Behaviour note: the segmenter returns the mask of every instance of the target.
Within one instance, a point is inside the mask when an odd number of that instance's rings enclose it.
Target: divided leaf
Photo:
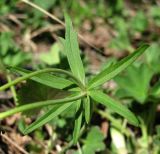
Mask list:
[[[138,66],[131,66],[126,69],[125,72],[119,75],[115,78],[116,83],[118,84],[120,88],[118,89],[117,94],[120,94],[121,97],[131,97],[135,98],[138,102],[143,103],[144,103],[148,96],[148,94],[150,86],[150,81],[152,77],[153,74],[152,71],[147,65],[142,64]]]
[[[87,137],[84,141],[84,144],[82,148],[83,154],[96,154],[94,153],[99,152],[105,149],[105,145],[103,141],[105,137],[104,136],[100,129],[98,128],[100,127],[92,127],[88,134],[87,133]]]
[[[89,83],[88,86],[90,89],[93,88],[94,88],[102,84],[111,79],[121,72],[122,71],[137,59],[137,58],[150,46],[145,44],[140,47],[134,52],[125,58],[113,65],[112,65],[109,67],[105,69],[94,77]]]
[[[100,91],[90,91],[90,95],[93,100],[100,103],[104,105],[115,112],[127,119],[129,122],[130,123],[136,126],[140,125],[139,124],[139,122],[135,115],[123,105],[119,103],[107,95]]]
[[[77,33],[73,28],[71,20],[68,15],[65,15],[66,27],[65,41],[63,41],[64,48],[70,67],[73,74],[74,75],[83,83],[85,82],[85,74],[83,64],[80,56],[80,52],[78,42]]]
[[[70,102],[72,103],[68,103],[57,105],[55,108],[55,106],[50,110],[42,116],[37,120],[34,122],[29,126],[25,129],[23,133],[26,134],[27,134],[33,131],[38,128],[47,123],[54,118],[60,114],[65,110],[69,108],[74,102]]]
[[[66,79],[59,77],[56,76],[49,73],[42,73],[44,74],[40,74],[30,78],[30,79],[42,84],[50,87],[59,89],[63,89],[73,84],[72,82]],[[27,73],[31,73],[33,72],[25,69],[24,69],[16,67],[10,67],[9,69],[12,71],[17,73],[23,76],[29,74]]]

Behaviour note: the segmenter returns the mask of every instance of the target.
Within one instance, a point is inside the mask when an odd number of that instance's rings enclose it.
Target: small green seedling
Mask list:
[[[12,86],[25,80],[30,79],[45,85],[58,89],[62,90],[66,90],[70,92],[69,96],[59,99],[49,100],[37,102],[30,103],[25,105],[18,106],[13,109],[0,113],[0,119],[7,117],[16,113],[43,107],[48,106],[52,108],[40,118],[39,118],[24,130],[24,134],[27,134],[31,132],[52,120],[52,119],[68,109],[73,105],[76,105],[75,117],[75,124],[73,134],[73,143],[76,143],[79,137],[80,132],[82,127],[82,119],[84,115],[86,123],[89,123],[91,112],[91,100],[102,104],[127,119],[129,123],[138,126],[139,122],[135,115],[128,109],[124,106],[113,99],[106,94],[102,92],[102,91],[99,87],[106,82],[114,77],[122,71],[137,59],[148,47],[148,45],[143,45],[130,55],[115,64],[110,66],[91,78],[90,82],[86,82],[85,74],[83,64],[80,56],[80,52],[77,39],[77,34],[73,28],[70,18],[66,14],[65,18],[66,24],[66,28],[65,39],[61,38],[60,37],[60,41],[64,47],[64,51],[67,57],[71,71],[69,72],[65,70],[54,68],[49,68],[33,72],[15,67],[9,67],[10,70],[18,73],[23,76],[20,77],[11,82],[0,87],[0,91],[4,90]],[[64,78],[56,76],[57,74],[61,75],[62,74],[68,78]]]

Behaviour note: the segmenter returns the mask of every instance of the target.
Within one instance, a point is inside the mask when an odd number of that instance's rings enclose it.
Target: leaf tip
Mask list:
[[[131,123],[131,121],[128,121],[128,122],[136,127],[139,127],[140,126],[140,122],[137,116],[134,115],[134,119]]]

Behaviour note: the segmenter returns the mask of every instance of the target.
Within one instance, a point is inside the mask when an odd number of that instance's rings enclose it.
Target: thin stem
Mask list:
[[[112,122],[112,125],[117,129],[121,131],[122,131],[122,133],[126,135],[128,138],[130,135],[130,131],[127,129],[123,127],[123,125],[110,115],[106,112],[98,110],[95,111],[103,117]]]
[[[65,154],[68,149],[74,145],[74,143],[72,139],[66,146],[64,146],[60,152],[60,154]],[[85,129],[85,125],[83,125],[80,132],[79,137],[80,138],[83,134]]]
[[[74,76],[69,72],[64,70],[52,68],[48,68],[46,69],[40,70],[30,73],[28,73],[28,74],[18,78],[11,82],[4,85],[0,87],[0,91],[2,91],[16,84],[32,77],[40,74],[50,72],[57,73],[61,73],[67,75],[71,78],[72,78],[75,83],[76,84],[83,90],[85,90],[85,86],[81,83],[81,81]]]
[[[0,113],[0,119],[2,119],[6,117],[10,116],[16,113],[26,111],[32,109],[38,108],[50,105],[55,105],[65,103],[71,102],[82,98],[86,96],[87,94],[85,93],[81,93],[83,94],[80,94],[76,96],[62,99],[50,100],[37,102],[25,105],[19,106],[20,107],[16,107],[13,109],[9,110],[5,112]]]
[[[16,91],[14,86],[11,86],[10,89],[12,93],[14,101],[15,104],[18,105],[17,102],[17,96]],[[12,80],[9,74],[7,76],[8,83],[11,83],[12,81]]]
[[[63,22],[55,16],[42,8],[35,4],[27,0],[20,0],[27,4],[38,10],[48,16],[52,19],[56,21],[65,27],[65,26],[64,22]]]

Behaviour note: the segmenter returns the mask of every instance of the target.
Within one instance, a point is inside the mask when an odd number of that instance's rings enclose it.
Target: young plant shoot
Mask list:
[[[0,91],[6,90],[6,89],[23,81],[29,79],[50,87],[69,92],[69,95],[63,98],[36,102],[32,102],[25,105],[19,105],[14,108],[4,112],[0,112],[0,119],[3,119],[16,113],[34,109],[41,108],[46,106],[50,106],[50,110],[43,115],[30,125],[22,133],[27,134],[31,132],[52,120],[55,117],[59,115],[64,111],[68,110],[72,105],[76,105],[75,116],[75,124],[73,134],[73,143],[76,143],[80,135],[81,129],[85,122],[86,122],[88,124],[90,120],[91,110],[91,102],[96,102],[101,104],[105,106],[128,120],[129,123],[135,126],[139,126],[139,122],[136,116],[127,108],[103,92],[99,87],[106,82],[114,77],[121,72],[136,60],[139,56],[143,54],[148,47],[149,46],[145,44],[141,46],[134,52],[128,56],[116,63],[106,68],[102,71],[96,75],[92,77],[90,81],[87,84],[85,77],[85,73],[82,61],[80,55],[80,53],[77,36],[77,32],[73,28],[71,20],[68,15],[65,15],[66,31],[65,35],[65,39],[61,38],[59,39],[63,46],[64,52],[67,57],[71,72],[66,71],[61,69],[53,68],[49,68],[33,72],[23,69],[11,66],[7,68],[13,72],[20,74],[21,76],[13,81],[0,87]],[[66,79],[56,75],[62,75],[67,77]],[[83,116],[85,120],[83,123]]]

